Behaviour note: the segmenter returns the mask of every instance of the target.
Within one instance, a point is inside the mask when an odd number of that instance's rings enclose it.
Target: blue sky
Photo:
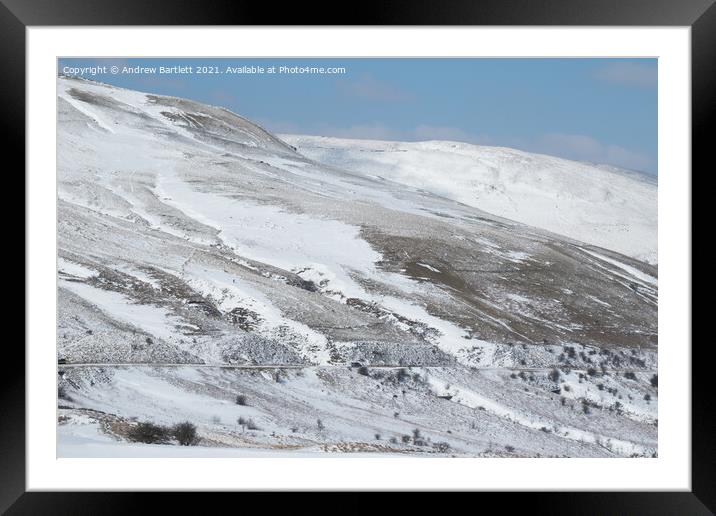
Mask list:
[[[657,59],[281,59],[182,59],[176,58],[138,59],[63,59],[58,60],[60,73],[66,67],[112,66],[149,67],[194,66],[218,66],[223,73],[210,75],[191,73],[151,74],[82,73],[85,78],[147,92],[184,97],[225,107],[260,124],[271,131],[371,139],[410,140],[442,139],[511,147],[574,159],[602,163],[657,174]],[[344,74],[245,74],[225,73],[226,66],[302,66],[345,67]]]

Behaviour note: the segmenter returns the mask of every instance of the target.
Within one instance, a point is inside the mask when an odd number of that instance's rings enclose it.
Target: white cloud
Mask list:
[[[595,78],[612,83],[640,87],[656,87],[658,79],[658,71],[657,66],[630,62],[616,62],[604,66],[598,69],[595,73]]]
[[[413,135],[413,139],[422,140],[445,140],[458,141],[470,143],[485,143],[490,140],[486,137],[472,134],[462,129],[448,126],[439,126],[420,124],[412,131]]]
[[[592,137],[578,134],[550,133],[544,135],[531,144],[526,145],[526,150],[548,154],[575,160],[607,164],[629,169],[645,171],[651,170],[654,164],[653,159],[646,154],[630,150],[620,146],[611,144],[605,144]]]
[[[410,93],[398,87],[391,83],[374,78],[372,75],[366,74],[357,79],[347,80],[338,80],[335,84],[341,93],[347,96],[370,100],[385,101],[404,101],[413,100],[414,96]]]
[[[327,129],[331,133],[327,135],[343,138],[366,139],[391,140],[398,140],[403,137],[401,132],[390,128],[380,123],[375,123],[371,124],[360,124],[354,125],[344,128],[337,128]]]

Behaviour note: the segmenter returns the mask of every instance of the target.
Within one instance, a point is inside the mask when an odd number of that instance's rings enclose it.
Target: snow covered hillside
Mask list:
[[[249,121],[221,107],[62,77],[58,78],[58,452],[60,456],[193,456],[286,454],[296,456],[338,453],[417,454],[439,456],[654,456],[657,452],[657,267],[612,251],[509,220],[422,188],[338,166],[320,164]],[[197,428],[197,447],[182,447],[171,427],[186,420]]]
[[[657,183],[650,176],[602,165],[595,165],[505,148],[482,146],[447,141],[399,142],[342,139],[329,137],[294,135],[280,135],[283,140],[297,147],[300,153],[323,164],[344,168],[367,176],[386,179],[426,190],[496,215],[548,230],[573,239],[615,251],[652,264],[657,263]]]

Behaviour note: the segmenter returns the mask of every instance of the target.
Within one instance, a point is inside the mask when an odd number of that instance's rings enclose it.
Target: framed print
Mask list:
[[[361,11],[349,27],[330,19],[317,26],[308,11],[269,13],[232,4],[174,6],[168,21],[166,3],[83,6],[81,2],[5,2],[3,6],[3,107],[10,147],[26,166],[26,349],[10,351],[7,384],[3,421],[3,505],[12,514],[90,510],[123,512],[139,502],[136,495],[108,491],[528,491],[523,504],[544,512],[708,514],[715,508],[706,351],[691,340],[691,169],[705,166],[712,108],[715,9],[710,1],[661,4],[584,2],[456,2],[444,7],[386,4]]]

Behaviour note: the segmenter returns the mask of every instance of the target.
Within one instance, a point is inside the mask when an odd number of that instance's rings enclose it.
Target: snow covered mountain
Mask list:
[[[62,77],[58,79],[58,258],[59,452],[60,456],[295,453],[356,452],[480,456],[648,456],[656,454],[657,268],[641,261],[494,215],[430,191],[341,167],[318,163],[251,122],[223,108]],[[131,443],[139,421],[167,426],[187,420],[198,427],[200,448]]]
[[[646,175],[602,165],[594,165],[500,147],[492,147],[445,141],[399,142],[342,139],[329,137],[294,135],[279,135],[283,140],[297,147],[300,153],[323,164],[340,167],[368,176],[387,179],[431,192],[483,210],[490,213],[537,227],[580,241],[615,251],[652,264],[657,263],[657,185],[655,179]]]

